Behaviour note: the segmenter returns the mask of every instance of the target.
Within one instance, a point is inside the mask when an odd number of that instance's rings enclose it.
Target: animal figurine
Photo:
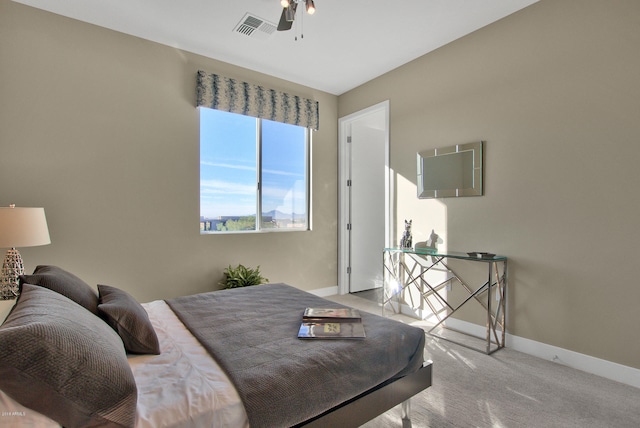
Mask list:
[[[400,247],[403,248],[412,248],[412,237],[411,230],[412,220],[405,220],[405,229],[402,237],[400,243]]]

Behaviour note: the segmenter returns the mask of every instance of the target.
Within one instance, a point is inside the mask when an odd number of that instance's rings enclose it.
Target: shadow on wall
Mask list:
[[[431,249],[437,252],[438,244],[442,244],[444,242],[442,238],[435,232],[435,229],[433,229],[427,241],[421,241],[415,243],[415,249],[426,248]]]

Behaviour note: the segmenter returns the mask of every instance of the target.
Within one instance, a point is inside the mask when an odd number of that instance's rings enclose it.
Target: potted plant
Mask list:
[[[233,288],[257,285],[268,282],[269,280],[261,275],[259,266],[255,268],[248,268],[241,264],[236,267],[232,267],[230,264],[224,271],[225,278],[224,281],[218,284],[221,285],[225,288]]]

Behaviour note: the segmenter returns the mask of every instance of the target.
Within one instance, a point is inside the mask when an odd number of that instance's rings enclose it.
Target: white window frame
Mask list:
[[[263,147],[262,124],[265,119],[259,118],[254,118],[256,121],[256,158],[256,209],[255,230],[228,230],[224,231],[214,230],[203,230],[203,226],[202,213],[200,213],[201,220],[200,231],[201,235],[237,234],[256,233],[287,232],[302,232],[311,230],[311,192],[312,186],[311,171],[312,133],[310,128],[303,127],[305,131],[305,166],[304,170],[305,178],[305,210],[306,216],[304,228],[264,228],[262,224],[263,187],[261,178],[263,169],[262,149]],[[200,148],[203,143],[200,136]],[[290,126],[297,126],[299,125],[284,124]]]

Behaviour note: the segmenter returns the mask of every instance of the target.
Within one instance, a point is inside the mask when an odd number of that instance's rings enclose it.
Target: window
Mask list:
[[[310,133],[307,128],[223,111],[200,107],[200,229],[203,234],[228,232],[291,231],[309,230],[309,165]]]

